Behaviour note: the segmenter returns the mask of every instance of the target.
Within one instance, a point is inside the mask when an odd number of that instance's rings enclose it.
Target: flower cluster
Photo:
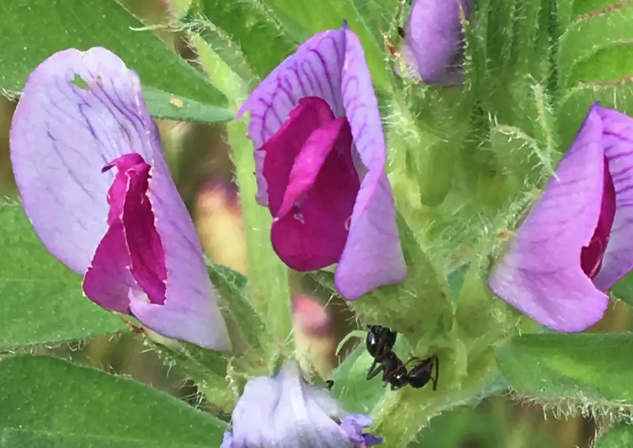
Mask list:
[[[86,52],[70,49],[55,53],[30,74],[13,119],[10,135],[11,161],[26,214],[46,248],[69,268],[83,275],[84,295],[105,309],[134,316],[145,326],[166,337],[184,340],[209,349],[231,352],[231,344],[196,232],[169,172],[157,129],[143,100],[139,77],[108,49],[94,47]],[[378,103],[359,37],[346,26],[313,35],[264,79],[242,106],[237,115],[249,114],[248,136],[253,144],[258,186],[257,203],[268,208],[273,219],[269,234],[276,254],[290,269],[312,272],[335,264],[335,286],[343,297],[352,301],[379,287],[402,283],[408,275],[396,223],[396,206],[387,174],[387,150]],[[576,137],[533,209],[528,213],[489,275],[489,286],[495,294],[546,327],[563,332],[581,332],[601,319],[609,302],[608,289],[633,268],[633,134],[633,118],[597,104],[591,107]],[[233,413],[233,431],[226,434],[222,448],[278,447],[369,447],[382,441],[362,430],[372,423],[368,416],[347,414],[327,392],[305,382],[297,364],[290,361],[276,376],[251,378]],[[412,7],[401,50],[410,76],[429,84],[454,85],[462,83],[463,22],[470,19],[473,0],[416,0]]]

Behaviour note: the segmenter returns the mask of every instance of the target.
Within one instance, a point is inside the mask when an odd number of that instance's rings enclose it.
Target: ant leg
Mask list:
[[[366,379],[368,380],[372,379],[378,375],[383,369],[383,367],[382,363],[377,360],[374,360],[374,361],[367,373]]]
[[[439,359],[436,354],[433,357],[435,364],[435,378],[431,378],[433,382],[433,390],[435,391],[437,387],[437,383],[439,376]]]
[[[415,361],[422,361],[422,358],[416,357],[412,357],[405,363],[405,367],[409,365],[411,363]]]

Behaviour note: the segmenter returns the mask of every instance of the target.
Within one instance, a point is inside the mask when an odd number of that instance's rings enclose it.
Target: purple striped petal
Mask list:
[[[113,263],[99,268],[111,287],[107,297],[99,297],[100,304],[121,312],[128,300],[130,310],[144,325],[165,336],[189,341],[205,347],[226,350],[231,346],[207,273],[201,247],[191,220],[170,175],[164,159],[158,133],[143,101],[139,78],[114,54],[104,48],[94,48],[86,52],[71,49],[59,52],[47,59],[30,75],[13,119],[10,136],[11,154],[16,180],[26,211],[37,233],[49,251],[73,270],[85,274],[96,256],[101,264],[112,257]],[[117,169],[101,173],[102,168],[121,157],[137,154],[151,169],[147,194],[155,220],[154,225],[163,248],[167,275],[164,304],[148,302],[147,293],[161,295],[160,265],[147,270],[141,265],[157,252],[156,238],[147,239],[145,228],[153,226],[146,211],[123,211],[122,228],[109,225],[122,208],[144,199],[137,191],[129,204],[126,197],[120,196],[118,205],[112,209],[107,200],[109,189],[116,195],[127,192],[130,186],[114,185]],[[133,248],[127,248],[121,243],[123,232]],[[95,255],[98,247],[107,253]],[[123,260],[126,248],[129,263]],[[97,284],[106,280],[99,276]]]
[[[604,128],[602,142],[616,192],[616,208],[615,217],[609,240],[600,271],[594,279],[594,283],[599,290],[606,291],[633,268],[633,118],[613,110],[596,106],[596,110],[602,120]]]
[[[445,86],[460,85],[463,81],[462,69],[463,33],[461,22],[462,10],[468,20],[473,0],[415,0],[411,9],[409,19],[405,29],[405,39],[400,50],[410,76],[420,79],[429,84],[437,84]]]
[[[353,34],[349,31],[341,30],[329,30],[314,36],[301,45],[296,52],[281,63],[254,91],[238,112],[238,118],[250,109],[250,119],[248,135],[254,146],[259,190],[257,194],[258,202],[262,205],[268,205],[267,184],[262,172],[264,155],[261,148],[281,127],[288,118],[292,110],[298,105],[299,99],[306,97],[320,97],[328,103],[336,117],[346,116],[341,93],[341,72],[345,57],[345,49],[346,33]]]
[[[608,296],[596,288],[589,277],[583,272],[580,262],[582,248],[588,245],[598,224],[602,203],[605,161],[603,143],[604,126],[598,106],[594,106],[589,112],[573,144],[563,158],[556,172],[556,176],[547,185],[542,196],[519,228],[508,250],[494,270],[489,280],[490,287],[498,296],[543,325],[555,330],[571,332],[582,331],[599,320],[603,315],[608,304]]]
[[[379,286],[400,283],[406,279],[406,266],[400,245],[396,219],[395,205],[390,184],[385,171],[386,157],[386,148],[378,105],[372,86],[370,73],[365,60],[362,46],[356,35],[348,31],[345,53],[345,64],[342,71],[343,99],[356,150],[362,163],[358,174],[367,169],[352,213],[349,236],[335,274],[335,283],[342,296],[349,300],[353,300]]]
[[[239,111],[238,116],[250,109],[251,117],[248,135],[254,143],[259,188],[257,199],[261,205],[268,205],[267,183],[263,176],[263,146],[283,125],[302,97],[320,97],[326,101],[336,117],[347,117],[354,141],[356,168],[362,181],[360,191],[354,205],[348,238],[337,268],[336,283],[340,293],[347,299],[354,299],[379,286],[402,282],[406,276],[406,268],[400,246],[395,217],[395,207],[389,182],[385,173],[386,148],[378,106],[362,47],[356,35],[345,27],[343,29],[326,31],[313,36],[274,70],[255,90]]]

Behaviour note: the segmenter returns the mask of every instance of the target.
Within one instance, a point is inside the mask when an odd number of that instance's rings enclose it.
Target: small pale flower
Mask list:
[[[346,413],[338,401],[332,398],[328,392],[305,382],[298,364],[294,361],[288,361],[274,377],[259,377],[249,380],[232,414],[232,431],[226,433],[221,448],[365,448],[380,444],[383,440],[362,431],[373,423],[371,418],[364,415]]]
[[[201,247],[193,224],[168,171],[156,126],[150,116],[142,96],[140,80],[116,55],[103,48],[93,48],[86,52],[70,49],[56,53],[40,64],[30,75],[12,121],[10,135],[11,155],[16,181],[26,212],[36,232],[49,251],[71,269],[84,275],[83,290],[89,298],[106,309],[132,315],[149,328],[164,336],[185,340],[207,348],[230,350],[230,341],[209,280]]]
[[[414,0],[408,21],[404,31],[404,41],[400,49],[401,54],[407,67],[409,76],[420,79],[425,83],[447,86],[460,85],[463,81],[462,65],[463,61],[463,42],[464,38],[461,20],[462,15],[469,21],[471,13],[472,0]]]
[[[376,287],[403,282],[406,276],[406,268],[399,240],[393,195],[385,170],[386,148],[378,106],[362,47],[356,35],[345,26],[341,29],[326,31],[313,36],[277,67],[255,90],[238,113],[250,112],[249,136],[254,143],[259,190],[256,198],[260,204],[268,207],[274,218],[271,231],[272,244],[279,257],[291,268],[300,271],[316,270],[337,263],[335,283],[342,296],[352,301]]]
[[[541,197],[519,228],[507,251],[493,271],[489,283],[492,290],[500,297],[543,325],[555,330],[570,332],[583,331],[603,317],[609,299],[605,292],[633,268],[633,155],[633,118],[596,104],[590,110],[573,143],[558,166],[555,177],[550,180]]]

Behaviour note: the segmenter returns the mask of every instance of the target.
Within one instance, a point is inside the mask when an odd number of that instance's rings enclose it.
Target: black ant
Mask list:
[[[367,351],[374,357],[374,361],[367,374],[367,380],[372,379],[382,371],[382,379],[385,384],[390,384],[391,390],[395,391],[407,385],[417,389],[423,387],[429,382],[433,382],[433,390],[436,390],[439,373],[439,360],[436,354],[427,359],[411,358],[407,363],[414,361],[421,361],[408,372],[405,363],[392,351],[397,337],[397,332],[379,325],[369,325],[366,341]],[[432,375],[435,366],[435,376]]]

